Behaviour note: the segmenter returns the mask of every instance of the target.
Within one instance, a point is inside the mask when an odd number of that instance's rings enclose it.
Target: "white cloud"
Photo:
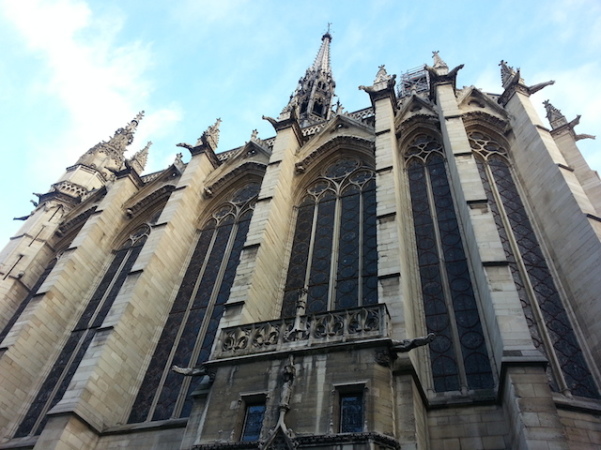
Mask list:
[[[28,88],[37,90],[51,101],[58,102],[69,118],[50,140],[38,141],[38,146],[52,147],[58,157],[48,161],[34,159],[34,176],[50,173],[55,178],[63,168],[73,163],[80,154],[100,140],[105,139],[117,128],[124,125],[141,109],[148,103],[148,95],[152,85],[146,74],[151,66],[152,56],[151,47],[138,41],[120,42],[125,17],[114,9],[104,14],[93,12],[88,4],[81,0],[59,0],[55,1],[27,0],[1,3],[4,15],[18,31],[29,50],[40,56],[44,64],[40,76],[36,77],[36,85]],[[174,106],[151,114],[151,128],[157,131],[181,119],[181,113]],[[40,152],[41,148],[31,148],[31,152]]]

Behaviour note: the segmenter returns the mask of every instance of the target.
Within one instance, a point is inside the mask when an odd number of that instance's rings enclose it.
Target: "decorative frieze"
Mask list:
[[[286,351],[299,347],[307,347],[377,338],[388,337],[388,313],[384,304],[354,308],[320,314],[303,316],[249,324],[222,329],[215,352],[215,359],[220,359],[237,356],[276,351]]]

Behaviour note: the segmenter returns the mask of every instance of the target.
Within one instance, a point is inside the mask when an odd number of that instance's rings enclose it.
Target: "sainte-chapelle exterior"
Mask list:
[[[132,449],[591,449],[601,447],[601,182],[576,147],[578,117],[570,122],[548,100],[545,104],[549,125],[540,120],[529,97],[551,82],[529,85],[518,71],[502,60],[500,93],[491,94],[474,87],[456,87],[462,65],[451,69],[435,51],[432,63],[395,78],[381,65],[372,84],[360,87],[367,107],[350,113],[333,101],[335,84],[330,64],[330,33],[324,35],[316,58],[278,118],[264,117],[274,127],[274,136],[263,140],[253,131],[248,142],[232,150],[217,152],[220,120],[208,127],[195,144],[179,144],[190,156],[179,155],[167,169],[144,175],[149,144],[128,159],[124,156],[143,114],[83,154],[40,199],[0,257],[0,448],[73,449],[127,448]]]

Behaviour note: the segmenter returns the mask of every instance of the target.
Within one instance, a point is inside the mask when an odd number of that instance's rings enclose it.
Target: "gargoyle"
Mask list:
[[[193,367],[182,368],[174,364],[171,369],[175,372],[185,376],[203,376],[207,375],[210,376],[210,374],[206,368],[202,365],[197,366]]]
[[[396,353],[402,353],[407,352],[417,347],[427,345],[435,339],[436,335],[433,333],[429,333],[427,336],[410,339],[406,339],[399,341],[393,340],[391,350]]]

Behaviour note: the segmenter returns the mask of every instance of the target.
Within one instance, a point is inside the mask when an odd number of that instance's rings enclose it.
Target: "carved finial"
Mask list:
[[[259,140],[258,135],[258,131],[257,129],[253,129],[251,134],[250,141],[253,142],[258,142]]]
[[[137,127],[144,116],[146,112],[142,110],[134,117],[126,127],[126,130],[133,132]]]
[[[180,173],[182,173],[185,166],[185,164],[183,161],[183,154],[181,153],[177,153],[174,160],[173,165],[174,166],[175,166]]]
[[[499,64],[501,73],[501,79],[503,88],[506,88],[507,86],[511,81],[517,73],[512,67],[508,65],[506,61],[502,60],[501,60]],[[519,73],[519,68],[518,71]]]
[[[133,120],[134,122],[135,120],[138,124],[144,116],[145,115],[145,111],[143,110],[137,114]]]
[[[220,129],[219,129],[222,118],[217,118],[215,124],[208,127],[201,137],[197,141],[196,146],[203,145],[201,144],[205,143],[209,144],[213,149],[213,150],[217,148],[219,140]]]
[[[130,165],[139,173],[142,173],[144,169],[148,159],[149,149],[153,142],[149,141],[144,148],[135,153],[133,157],[129,161]]]
[[[546,100],[542,103],[545,107],[546,112],[546,116],[552,128],[553,129],[557,128],[568,123],[567,120],[560,110],[552,105],[549,100]]]
[[[444,68],[448,69],[448,68],[447,64],[443,61],[439,55],[439,51],[438,50],[431,53],[433,54],[434,66],[433,66],[435,69],[440,68]]]
[[[388,75],[384,64],[379,66],[378,65],[379,69],[375,77],[374,84],[375,84],[383,82],[387,82],[393,77],[390,75]]]

